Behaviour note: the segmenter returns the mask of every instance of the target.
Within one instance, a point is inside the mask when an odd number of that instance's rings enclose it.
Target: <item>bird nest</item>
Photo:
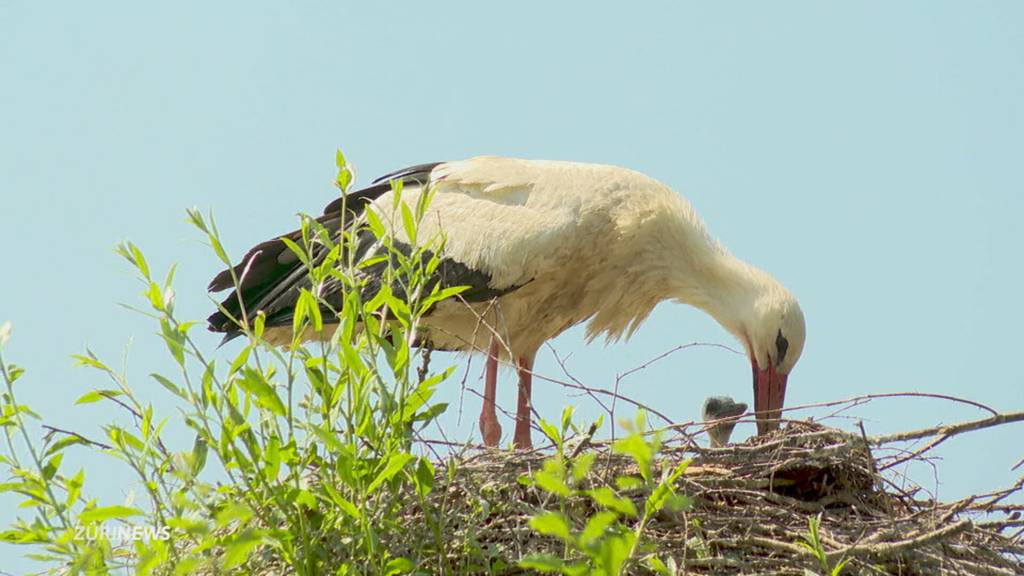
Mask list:
[[[908,490],[892,482],[879,468],[907,455],[876,460],[871,448],[885,447],[886,438],[869,438],[810,423],[791,423],[781,431],[720,449],[701,448],[685,436],[664,446],[655,468],[670,469],[685,460],[693,459],[675,488],[692,499],[692,505],[682,512],[661,511],[644,526],[642,543],[661,559],[673,558],[680,574],[816,574],[847,559],[842,574],[938,575],[1024,575],[1024,543],[1020,505],[1006,504],[1007,497],[1020,490],[1023,481],[1009,489],[946,503],[919,496],[921,488]],[[528,573],[516,566],[516,560],[535,553],[565,554],[561,542],[540,535],[529,526],[530,517],[545,510],[566,510],[566,503],[519,479],[541,468],[546,454],[496,451],[484,451],[462,458],[453,476],[438,479],[438,489],[432,496],[466,521],[447,523],[445,540],[454,543],[474,542],[475,551],[496,559],[497,573]],[[587,446],[598,454],[588,479],[594,486],[613,485],[616,478],[638,472],[632,459],[612,452],[605,443]],[[430,572],[465,573],[464,548],[432,560],[439,565],[424,567]],[[578,496],[569,501],[569,518],[585,518],[595,511],[590,499]],[[818,523],[823,559],[803,545],[812,519]],[[420,514],[418,505],[409,505],[406,514],[412,523]],[[644,494],[636,493],[636,503],[642,511]],[[648,573],[637,565],[633,573]]]
[[[930,449],[954,434],[1024,420],[1024,413],[1013,413],[947,426],[877,437],[850,433],[811,422],[790,422],[777,432],[721,448],[702,448],[693,439],[701,424],[676,425],[677,437],[663,443],[652,468],[654,478],[688,460],[690,464],[674,484],[675,492],[689,498],[689,505],[677,511],[663,509],[645,522],[635,556],[652,556],[675,566],[675,574],[756,575],[1024,575],[1024,505],[1011,503],[1024,491],[1024,476],[1012,487],[951,502],[936,502],[923,488],[896,482],[891,471],[896,465],[926,460]],[[410,492],[398,517],[389,519],[415,532],[422,526],[423,538],[404,536],[378,541],[379,548],[391,557],[415,558],[415,574],[531,574],[519,561],[536,554],[586,561],[557,538],[542,535],[531,526],[531,517],[556,511],[568,519],[571,530],[579,531],[600,509],[586,494],[587,489],[616,485],[616,479],[639,474],[635,459],[612,450],[613,443],[580,438],[563,452],[568,462],[593,453],[592,468],[569,497],[559,497],[527,480],[552,458],[551,449],[526,452],[468,448],[439,461],[433,490],[423,501]],[[270,576],[291,573],[269,549],[250,560],[246,573]],[[338,562],[347,562],[341,543],[349,536],[325,533],[323,545]],[[621,489],[616,493],[631,499],[642,512],[650,488]],[[632,562],[626,574],[653,574],[644,562]],[[636,530],[638,520],[621,515],[625,530]],[[931,438],[916,450],[906,450],[904,442]],[[814,524],[819,546],[805,546]]]

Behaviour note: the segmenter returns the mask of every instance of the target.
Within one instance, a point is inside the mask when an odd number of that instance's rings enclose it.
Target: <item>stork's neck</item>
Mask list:
[[[609,314],[598,314],[587,329],[590,335],[605,331],[616,337],[626,331],[626,325],[634,327],[662,300],[673,300],[699,308],[707,313],[749,348],[752,330],[758,323],[762,305],[788,293],[773,277],[735,257],[711,237],[689,203],[669,191],[663,203],[646,212],[636,210],[637,218],[620,218],[624,240],[616,246],[621,252],[611,260],[628,263],[626,268],[608,267],[607,274],[614,275],[621,290],[613,299],[614,307],[634,317],[629,322],[606,318]]]
[[[737,258],[710,236],[688,206],[683,204],[684,211],[679,214],[674,232],[662,236],[668,245],[665,252],[670,258],[668,275],[667,297],[703,310],[748,347],[751,330],[757,321],[759,304],[786,292],[779,282],[767,273]]]
[[[773,292],[784,290],[773,277],[759,269],[739,259],[720,247],[707,252],[706,259],[697,266],[679,270],[679,277],[674,290],[674,297],[679,301],[696,307],[706,312],[744,344],[749,346],[750,331],[756,318],[758,303]]]

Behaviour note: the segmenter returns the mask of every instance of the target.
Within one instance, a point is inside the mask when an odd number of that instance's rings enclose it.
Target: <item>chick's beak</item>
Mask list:
[[[754,392],[755,413],[757,421],[758,434],[763,435],[774,430],[778,429],[781,410],[784,405],[786,387],[788,375],[776,372],[775,367],[771,364],[765,369],[760,369],[755,360],[752,361]]]

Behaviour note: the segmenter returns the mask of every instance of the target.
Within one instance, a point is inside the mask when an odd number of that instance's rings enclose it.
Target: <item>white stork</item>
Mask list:
[[[390,222],[395,198],[390,182],[403,181],[402,201],[413,205],[428,185],[436,191],[419,231],[421,239],[442,231],[446,238],[437,279],[445,285],[470,285],[460,300],[443,301],[425,320],[424,345],[447,350],[487,351],[484,398],[480,427],[486,446],[496,446],[502,435],[494,407],[499,360],[514,364],[518,371],[519,393],[513,441],[516,448],[530,448],[532,365],[540,345],[571,327],[587,321],[587,341],[603,335],[609,342],[632,335],[660,301],[669,300],[691,305],[706,312],[745,345],[753,371],[754,402],[759,434],[775,429],[783,405],[788,375],[801,355],[805,337],[804,316],[794,296],[770,275],[736,258],[710,236],[690,204],[657,180],[624,168],[590,164],[478,156],[468,160],[421,165],[387,174],[366,188],[348,194],[344,202],[352,216],[374,209],[399,241],[406,241],[402,224]],[[221,305],[238,319],[240,300],[249,314],[265,311],[268,341],[279,343],[291,341],[292,310],[301,287],[310,285],[303,266],[278,238],[253,247],[236,269],[237,276],[247,270],[237,294],[232,293]],[[232,336],[240,330],[222,311],[209,317],[210,329]],[[336,231],[342,224],[340,199],[329,204],[319,222]],[[230,271],[224,271],[210,283],[211,292],[233,287]],[[333,294],[328,286],[321,295],[329,302]],[[379,273],[380,268],[369,267],[366,274]]]

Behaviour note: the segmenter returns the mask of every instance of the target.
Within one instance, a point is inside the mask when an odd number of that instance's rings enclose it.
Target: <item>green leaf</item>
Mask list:
[[[426,497],[433,489],[436,471],[432,463],[426,458],[420,458],[417,467],[416,473],[414,479],[417,490],[422,497]]]
[[[256,339],[258,340],[262,339],[265,331],[266,314],[263,310],[259,310],[254,321],[253,333]]]
[[[317,306],[316,302],[312,298],[312,294],[303,287],[300,292],[293,309],[293,319],[292,333],[296,336],[300,336],[305,324],[306,318],[310,313],[310,309]]]
[[[69,435],[59,439],[47,447],[43,457],[47,457],[62,450],[68,446],[82,444],[87,444],[87,442],[78,436]]]
[[[412,212],[407,203],[403,202],[400,205],[403,227],[410,244],[416,247],[417,243],[416,237],[417,231],[417,227]]]
[[[532,554],[518,561],[519,567],[530,570],[536,570],[542,573],[565,573],[564,571],[566,564],[563,560],[550,554]]]
[[[281,452],[280,447],[281,443],[278,436],[272,435],[266,443],[266,448],[264,452],[263,472],[266,479],[270,482],[275,482],[280,472],[281,464]]]
[[[614,538],[607,538],[601,541],[599,554],[603,561],[602,562],[607,573],[612,574],[620,574],[624,563],[629,559],[631,552],[636,541],[636,534],[633,532],[625,532],[621,536]]]
[[[674,576],[674,572],[661,560],[654,556],[649,556],[644,560],[648,567],[661,576]]]
[[[344,512],[356,520],[362,520],[362,513],[352,502],[344,497],[328,484],[321,484],[327,493],[330,500],[340,508]]]
[[[448,403],[439,403],[430,406],[427,410],[421,412],[414,417],[412,421],[429,423],[446,411],[449,405]]]
[[[219,260],[224,264],[230,267],[232,264],[230,259],[220,240],[217,236],[215,231],[207,236],[210,243],[210,247],[213,249]]]
[[[150,282],[147,289],[144,293],[153,308],[158,311],[163,312],[168,310],[168,303],[165,298],[165,295],[158,284],[154,282]]]
[[[398,557],[390,560],[386,565],[384,571],[385,576],[392,576],[413,571],[417,565],[410,560],[403,557]]]
[[[187,556],[180,559],[176,565],[173,574],[176,576],[188,576],[194,574],[202,564],[203,562],[199,557]]]
[[[269,410],[274,414],[280,416],[286,416],[286,408],[272,386],[264,379],[263,375],[251,368],[245,368],[244,372],[244,376],[239,382],[240,386],[247,392],[255,396],[258,404]]]
[[[209,533],[210,529],[206,522],[202,519],[190,516],[179,516],[168,518],[167,523],[169,527],[186,533],[192,535],[203,535]]]
[[[112,370],[99,360],[92,352],[87,350],[85,355],[73,355],[72,358],[76,361],[76,365],[81,365],[91,367],[111,374]]]
[[[310,491],[304,489],[295,491],[294,496],[294,502],[309,510],[317,510],[317,500]]]
[[[102,390],[94,390],[87,393],[78,398],[75,402],[76,405],[81,404],[93,403],[101,400],[105,398],[113,398],[125,394],[121,390],[104,389]]]
[[[435,286],[435,292],[423,300],[421,307],[423,311],[426,311],[435,303],[446,300],[467,290],[471,287],[467,286],[458,286],[439,289],[440,284]]]
[[[530,554],[525,558],[519,561],[519,567],[528,570],[535,570],[544,574],[564,574],[572,576],[586,574],[588,569],[584,566],[582,573],[579,566],[575,565],[568,565],[561,559],[548,553],[541,554]]]
[[[597,455],[593,452],[587,452],[576,457],[572,463],[572,477],[578,482],[585,478],[591,469]]]
[[[116,248],[116,252],[123,257],[130,263],[137,268],[143,277],[148,280],[150,276],[149,268],[141,251],[137,246],[130,242],[126,241],[119,244]]]
[[[122,428],[115,426],[109,426],[107,429],[107,434],[115,446],[122,449],[129,448],[140,452],[144,451],[145,447],[144,443],[133,434]]]
[[[612,449],[614,453],[629,455],[635,460],[645,481],[651,482],[651,463],[653,459],[654,450],[652,444],[648,443],[640,434],[632,434],[624,438],[619,440],[614,443]]]
[[[125,518],[133,516],[139,516],[144,515],[144,512],[138,509],[130,507],[118,505],[93,508],[82,512],[79,516],[79,520],[84,523],[97,523],[113,519]]]
[[[405,407],[402,413],[402,421],[405,422],[412,420],[421,407],[429,401],[433,396],[435,392],[437,384],[448,377],[454,370],[454,366],[439,374],[436,374],[426,379],[415,388],[407,397]],[[426,418],[414,418],[418,421]]]
[[[325,430],[320,427],[313,427],[311,429],[317,437],[327,448],[332,454],[337,454],[344,451],[344,446],[333,431],[329,430]]]
[[[223,559],[224,567],[228,569],[234,568],[240,565],[246,561],[253,551],[261,542],[262,538],[258,533],[252,530],[245,530],[230,542],[226,547]]]
[[[217,513],[216,518],[216,524],[218,528],[223,528],[232,522],[237,521],[240,525],[244,525],[253,515],[253,511],[246,505],[239,503],[230,503]]]
[[[534,516],[530,519],[529,524],[534,530],[543,535],[552,536],[556,537],[566,542],[571,541],[571,535],[568,523],[562,514],[555,512],[548,512]]]
[[[574,413],[574,407],[570,405],[571,406],[566,406],[563,410],[561,420],[562,431],[563,435],[568,431],[571,425],[572,421],[572,417]]]
[[[135,567],[135,571],[136,576],[149,576],[159,566],[163,565],[168,559],[169,553],[168,554],[169,546],[164,541],[156,539],[148,542],[139,540],[135,541],[135,554],[138,559]]]
[[[150,376],[160,384],[164,388],[180,398],[187,399],[187,396],[183,390],[172,382],[167,378],[159,374],[151,373]]]
[[[535,473],[532,478],[535,484],[539,487],[549,492],[564,497],[569,497],[574,493],[565,482],[565,473],[564,464],[558,460],[550,459],[544,462],[542,470]]]
[[[681,500],[675,497],[674,484],[685,471],[692,460],[686,460],[677,465],[673,472],[667,475],[652,492],[645,504],[645,513],[648,517],[662,510],[671,498],[674,506],[682,506],[687,503],[687,499]]]
[[[633,490],[644,486],[644,480],[635,476],[618,476],[615,481],[617,489],[625,491],[628,490]]]
[[[373,209],[367,209],[364,213],[371,231],[377,239],[383,239],[386,235],[386,230],[380,218]]]
[[[850,562],[851,558],[844,558],[839,561],[831,571],[830,576],[840,576],[846,565]]]
[[[308,309],[314,331],[320,333],[323,329],[323,322],[322,315],[319,303],[314,295],[310,292]]]
[[[135,263],[143,276],[148,279],[150,276],[150,271],[148,265],[142,252],[135,244],[128,242],[126,246],[130,249],[135,260]]]
[[[197,434],[195,438],[192,451],[191,466],[191,473],[193,477],[197,476],[203,469],[207,461],[208,450],[208,446],[205,440]]]
[[[687,459],[687,460],[680,462],[666,480],[669,484],[673,484],[684,474],[686,470],[692,462],[692,459]]]
[[[82,488],[84,484],[85,475],[84,468],[78,471],[75,476],[69,479],[66,484],[67,490],[67,496],[65,502],[65,506],[68,507],[72,506],[78,499],[81,493]]]
[[[171,326],[170,322],[165,318],[161,318],[160,322],[161,328],[161,335],[168,349],[176,361],[180,366],[184,367],[185,339],[185,335]]]
[[[253,347],[250,345],[244,347],[239,353],[233,361],[229,369],[228,375],[236,374],[247,362]]]
[[[49,460],[43,467],[42,472],[43,479],[48,482],[54,478],[63,458],[63,453],[58,453]]]
[[[346,192],[352,180],[352,171],[348,166],[345,156],[339,148],[336,152],[336,157],[335,159],[338,170],[336,177],[336,185],[344,192]]]
[[[554,444],[560,448],[563,442],[562,435],[556,427],[542,419],[540,419],[538,423],[544,433]]]
[[[581,546],[587,547],[601,539],[611,525],[615,523],[618,519],[618,515],[610,511],[599,511],[592,515],[588,521],[583,531],[580,533],[579,540]]]
[[[12,384],[20,378],[24,373],[24,369],[14,364],[10,364],[7,366],[9,382]],[[24,411],[34,414],[32,411],[27,409]]]
[[[310,267],[309,254],[295,242],[287,237],[284,236],[279,238],[286,246],[307,268]]]
[[[598,504],[608,509],[627,516],[636,517],[638,513],[635,505],[630,498],[620,497],[609,487],[604,486],[599,488],[587,491],[587,494]]]
[[[411,454],[401,452],[391,454],[387,460],[387,464],[367,488],[367,493],[372,493],[382,484],[388,481],[404,468],[415,457]]]
[[[173,263],[170,267],[165,277],[164,286],[168,288],[172,286],[174,278],[176,273],[177,267],[177,263]]]

